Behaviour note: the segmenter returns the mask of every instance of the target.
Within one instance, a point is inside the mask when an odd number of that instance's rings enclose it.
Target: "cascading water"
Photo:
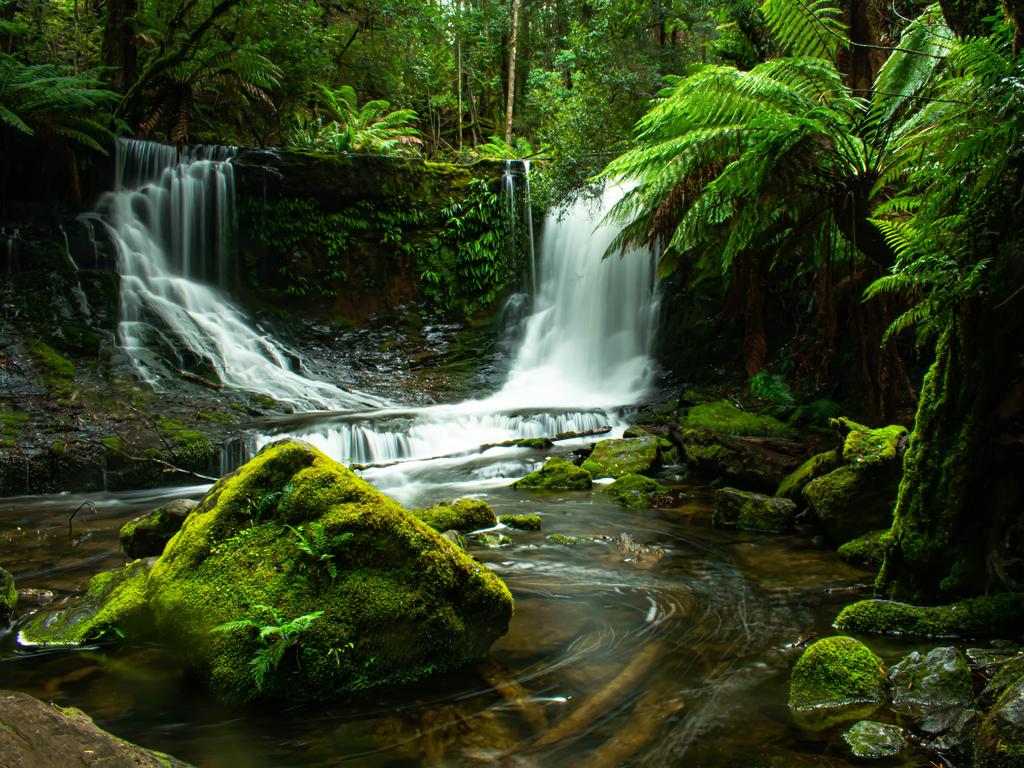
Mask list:
[[[415,497],[419,476],[428,477],[441,467],[438,462],[409,461],[442,457],[449,480],[460,478],[470,487],[481,488],[481,481],[508,482],[502,478],[522,468],[518,462],[505,467],[491,455],[487,462],[474,459],[481,446],[521,437],[540,437],[623,425],[617,411],[640,400],[652,382],[653,366],[649,353],[655,328],[657,300],[652,260],[646,252],[603,258],[616,232],[608,226],[596,226],[621,191],[608,189],[599,208],[580,201],[561,216],[550,215],[546,222],[539,266],[539,290],[504,387],[488,398],[419,409],[387,410],[298,425],[294,421],[279,430],[308,440],[339,460],[364,464],[402,461],[398,466],[376,469],[365,475],[379,487],[405,500]],[[266,434],[259,442],[274,439]]]
[[[119,341],[143,379],[157,388],[166,368],[181,369],[191,366],[208,369],[227,387],[267,395],[300,408],[333,410],[384,406],[384,401],[368,395],[348,392],[326,382],[312,379],[292,369],[292,361],[298,357],[260,329],[231,302],[224,290],[233,281],[230,256],[233,227],[234,181],[230,148],[190,147],[183,149],[151,142],[123,140],[117,146],[117,182],[115,190],[104,197],[95,218],[104,224],[117,251],[118,270],[122,278]]]

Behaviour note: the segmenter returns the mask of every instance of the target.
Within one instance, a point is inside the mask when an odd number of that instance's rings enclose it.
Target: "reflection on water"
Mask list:
[[[484,495],[498,514],[536,512],[544,519],[542,532],[509,531],[514,546],[472,552],[506,580],[516,598],[516,613],[509,630],[482,665],[410,688],[371,695],[354,702],[238,711],[218,705],[167,650],[152,646],[35,651],[17,648],[11,631],[0,637],[5,685],[65,705],[79,706],[116,734],[204,766],[326,766],[348,761],[368,766],[471,765],[663,766],[844,765],[841,759],[823,757],[821,744],[802,740],[789,721],[784,699],[793,642],[822,631],[850,594],[825,590],[856,585],[865,577],[799,537],[756,537],[715,531],[707,524],[708,496],[693,488],[679,509],[632,512],[608,503],[600,491],[528,496],[493,487]],[[5,500],[0,508],[0,560],[14,572],[20,586],[80,590],[94,571],[124,562],[117,550],[117,530],[125,520],[176,495],[201,496],[202,487],[92,498],[96,510],[78,512],[69,531],[67,518],[85,499],[71,496]],[[545,537],[554,533],[585,539],[574,546],[553,544]],[[426,502],[453,495],[453,488],[436,485]]]

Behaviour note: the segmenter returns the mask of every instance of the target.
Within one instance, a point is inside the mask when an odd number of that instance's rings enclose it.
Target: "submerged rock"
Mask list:
[[[0,690],[0,764],[8,768],[67,768],[71,766],[103,766],[107,768],[190,768],[187,764],[163,753],[145,749],[116,737],[98,727],[85,713],[75,708],[64,708],[42,702],[24,693]]]
[[[539,469],[512,483],[510,487],[519,490],[582,490],[589,489],[592,485],[591,475],[584,469],[563,458],[552,457]]]
[[[792,528],[796,505],[793,501],[740,490],[733,488],[724,488],[715,491],[714,497],[715,503],[713,522],[716,527],[735,528],[748,531],[770,533],[786,531]]]
[[[87,592],[82,598],[65,607],[36,614],[18,634],[19,643],[30,646],[41,645],[72,646],[92,641],[130,636],[137,637],[145,633],[151,622],[146,597],[146,585],[151,561],[137,560],[121,568],[100,572],[90,580]]]
[[[617,503],[624,507],[640,509],[652,507],[654,494],[666,492],[668,489],[651,478],[636,474],[625,474],[603,490]]]
[[[875,569],[881,567],[886,548],[891,539],[890,529],[872,531],[847,542],[839,547],[837,551],[840,558],[849,563],[861,567]]]
[[[497,519],[489,504],[481,499],[463,498],[455,501],[438,504],[432,507],[411,510],[411,513],[436,531],[441,532],[452,530],[467,532],[493,527],[497,524]]]
[[[944,606],[921,607],[894,601],[874,599],[860,601],[845,607],[836,618],[833,626],[842,631],[915,636],[928,638],[949,637],[961,635],[1016,635],[1024,628],[1024,593],[1003,593],[970,599]]]
[[[955,647],[939,647],[933,649],[923,656],[917,651],[910,653],[890,669],[889,677],[893,693],[893,706],[897,711],[915,718],[919,729],[927,734],[938,735],[947,732],[959,720],[963,710],[971,704],[973,693],[970,668],[962,654]]]
[[[864,720],[858,722],[842,734],[854,757],[865,759],[879,759],[897,756],[906,748],[907,744],[902,728],[893,724]]]
[[[824,728],[846,720],[862,718],[886,699],[887,677],[881,659],[862,643],[850,637],[836,636],[819,640],[806,649],[792,670],[789,695],[789,705],[800,725],[811,728]]]
[[[197,502],[190,499],[176,499],[144,515],[129,521],[120,530],[119,536],[122,548],[130,558],[138,558],[161,555],[168,540],[180,529],[189,513],[195,508]]]
[[[0,568],[0,626],[4,625],[9,622],[10,618],[18,603],[18,593],[13,576],[6,569]]]
[[[643,474],[657,469],[659,462],[659,447],[657,438],[650,436],[641,437],[601,440],[596,444],[592,453],[582,464],[582,468],[595,478],[605,477],[618,478],[628,474]]]
[[[384,685],[407,683],[481,659],[494,640],[506,631],[512,610],[512,596],[498,578],[393,501],[305,442],[286,440],[266,446],[254,459],[216,484],[168,546],[150,574],[147,592],[159,635],[179,647],[222,698],[244,701],[262,698],[325,699]]]

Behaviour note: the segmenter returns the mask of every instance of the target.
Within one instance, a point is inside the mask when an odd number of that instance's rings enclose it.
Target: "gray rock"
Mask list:
[[[733,528],[756,532],[782,532],[791,529],[797,505],[791,499],[770,496],[726,487],[715,492],[715,507],[713,515],[714,526]]]
[[[895,725],[873,721],[861,720],[854,725],[843,734],[843,738],[855,757],[867,759],[879,759],[897,756],[906,748],[907,743],[901,728]]]
[[[964,710],[970,705],[973,693],[970,669],[965,658],[955,647],[939,647],[932,649],[925,657],[916,651],[911,653],[890,669],[889,676],[893,692],[893,707],[898,711],[914,717],[918,728],[928,734],[939,735],[949,730],[959,721]]]

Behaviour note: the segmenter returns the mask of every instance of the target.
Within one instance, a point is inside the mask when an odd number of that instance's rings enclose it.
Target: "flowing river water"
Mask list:
[[[715,530],[710,523],[710,492],[685,483],[680,467],[665,467],[659,479],[679,493],[676,507],[639,511],[620,508],[600,491],[522,493],[507,487],[551,454],[522,448],[480,446],[515,438],[608,427],[613,436],[629,423],[629,407],[641,400],[656,377],[650,354],[658,300],[650,258],[640,254],[601,259],[615,232],[594,225],[601,212],[580,206],[547,221],[536,267],[536,289],[502,388],[477,400],[413,409],[335,387],[292,368],[293,355],[253,325],[216,284],[216,261],[207,252],[223,246],[231,184],[230,154],[206,152],[180,158],[152,144],[122,144],[121,187],[106,198],[99,218],[117,247],[123,284],[121,343],[137,360],[140,377],[159,387],[166,381],[157,347],[177,347],[210,365],[227,385],[263,392],[294,405],[301,413],[256,425],[252,434],[259,444],[287,435],[305,438],[341,461],[369,464],[362,477],[410,507],[473,494],[489,502],[497,514],[537,513],[544,523],[541,532],[508,531],[504,545],[470,544],[470,552],[504,579],[517,601],[510,629],[479,667],[353,701],[288,708],[231,709],[218,704],[169,652],[157,646],[96,646],[77,650],[20,648],[16,626],[0,636],[4,686],[85,710],[110,732],[201,766],[639,765],[748,766],[847,765],[833,740],[808,739],[793,726],[786,707],[787,676],[802,640],[826,632],[839,607],[867,592],[871,575],[845,565],[805,536],[760,536]],[[202,497],[204,486],[101,496],[59,496],[0,500],[0,561],[17,576],[19,587],[55,590],[58,602],[73,599],[95,572],[123,564],[116,533],[125,521],[173,497]],[[555,453],[567,454],[584,440],[561,442]]]

